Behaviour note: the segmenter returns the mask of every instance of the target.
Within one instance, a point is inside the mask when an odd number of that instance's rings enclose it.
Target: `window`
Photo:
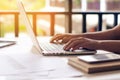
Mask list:
[[[120,9],[120,0],[106,0],[106,7],[107,5],[106,10],[109,11],[119,11]]]

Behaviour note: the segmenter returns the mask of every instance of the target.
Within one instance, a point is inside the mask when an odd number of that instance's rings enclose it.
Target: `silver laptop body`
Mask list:
[[[49,40],[51,38],[47,37],[44,37],[40,38],[39,43],[38,40],[35,35],[33,31],[32,26],[28,17],[26,13],[25,9],[21,0],[17,0],[19,10],[22,17],[25,23],[26,28],[29,35],[31,39],[36,50],[39,51],[40,54],[49,56],[52,55],[80,55],[84,54],[82,55],[87,54],[95,54],[96,52],[97,51],[86,50],[82,49],[82,50],[68,51],[63,50],[63,47],[64,45],[50,43]]]

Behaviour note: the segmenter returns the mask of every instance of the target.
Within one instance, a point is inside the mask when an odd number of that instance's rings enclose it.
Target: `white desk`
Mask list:
[[[16,61],[15,63],[19,64],[21,65],[17,67],[20,68],[25,66],[23,65],[27,65],[25,67],[30,67],[28,68],[35,70],[28,73],[31,73],[28,75],[22,73],[18,75],[19,74],[9,74],[9,73],[5,75],[4,74],[0,75],[0,80],[120,80],[120,71],[114,71],[101,73],[91,74],[86,74],[73,68],[67,64],[67,58],[69,57],[65,56],[64,57],[54,56],[50,57],[46,56],[43,56],[34,52],[34,54],[31,50],[32,46],[31,42],[29,38],[18,38],[17,40],[16,38],[17,44],[12,46],[0,49],[0,56],[3,55],[10,57],[12,60]],[[41,74],[39,73],[34,74],[38,76],[30,75],[37,69],[33,69],[34,65],[36,65],[36,64],[40,66],[43,62],[44,63],[44,62],[48,64],[44,64],[43,65],[49,69],[50,67],[52,71],[52,66],[54,70],[54,67],[56,71],[52,73],[48,73],[44,72],[41,78]],[[75,71],[81,74],[79,75],[81,76],[71,77],[72,76],[73,76]],[[63,76],[64,74],[63,73],[64,73],[68,74],[69,73],[73,73],[71,74],[67,76]],[[53,77],[53,74],[57,74],[57,76],[55,77]],[[3,68],[3,71],[6,70],[6,65],[5,68]],[[42,70],[38,68],[40,67],[34,67],[37,68],[38,70]],[[37,61],[39,61],[41,60],[40,64],[39,62],[37,64]],[[14,68],[15,67],[16,67],[16,65],[14,66],[14,63],[13,64],[12,62]],[[0,66],[3,66],[4,67],[5,66],[1,65]],[[63,72],[62,74],[62,69],[63,71]],[[47,73],[47,77],[46,75]],[[72,71],[73,69],[73,72]]]

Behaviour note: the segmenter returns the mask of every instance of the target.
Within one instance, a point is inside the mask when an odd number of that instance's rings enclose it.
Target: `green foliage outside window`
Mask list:
[[[17,9],[17,5],[16,0],[1,0],[0,3],[0,10],[16,10]],[[38,10],[44,7],[45,7],[45,1],[47,0],[23,0],[23,2],[27,2],[27,4],[31,4],[31,5],[30,9],[33,10]]]
[[[5,33],[14,32],[14,25],[12,17],[11,20],[7,20],[7,22],[6,19],[9,19],[11,15],[10,15],[7,17],[3,17],[2,15],[0,16],[4,18],[4,20],[5,22],[1,21],[3,22],[0,21],[0,37],[3,37]],[[46,0],[22,0],[23,3],[26,9],[27,8],[30,10],[39,10],[45,7]],[[0,3],[0,10],[18,10],[16,0],[1,0]],[[25,32],[26,30],[24,26],[22,25],[20,25],[19,30],[20,28],[20,32]],[[37,31],[40,32],[41,32],[41,30]],[[10,23],[12,24],[9,24]]]

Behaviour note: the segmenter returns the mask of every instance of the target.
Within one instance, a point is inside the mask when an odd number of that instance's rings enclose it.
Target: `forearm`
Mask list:
[[[115,34],[116,28],[112,28],[114,29],[110,29],[105,31],[91,32],[80,34],[76,36],[80,37],[82,36],[83,37],[99,40],[116,40],[116,32]]]
[[[106,30],[108,31],[104,31],[94,32],[90,32],[82,34],[80,34],[84,37],[98,40],[114,40],[115,39],[113,30]]]
[[[120,53],[120,40],[103,40],[99,41],[99,43],[100,44],[96,45],[96,49],[100,50],[104,50],[117,53]]]

